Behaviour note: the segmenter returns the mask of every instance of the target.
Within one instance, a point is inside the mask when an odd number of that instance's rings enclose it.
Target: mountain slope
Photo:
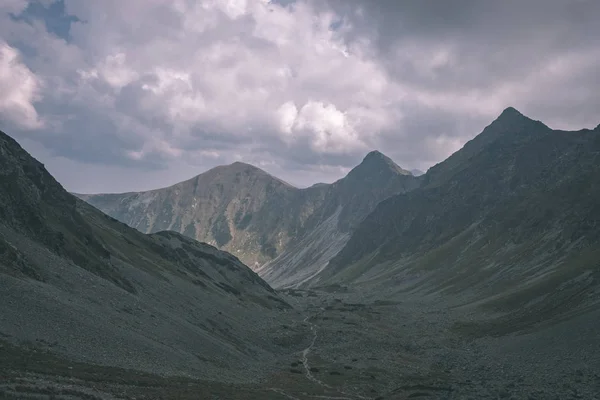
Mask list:
[[[556,131],[509,108],[479,135],[447,160],[431,168],[426,175],[422,186],[412,192],[395,196],[381,203],[358,227],[346,245],[323,272],[311,280],[310,285],[359,283],[412,291],[424,294],[452,295],[465,301],[482,300],[490,310],[512,312],[511,320],[519,319],[520,323],[533,323],[585,310],[598,300],[600,277],[599,253],[600,243],[600,129],[572,132]]]
[[[276,287],[297,287],[316,274],[325,267],[331,258],[341,250],[358,224],[374,209],[379,202],[395,194],[407,192],[418,187],[420,180],[398,166],[390,159],[378,151],[373,151],[366,155],[362,162],[349,172],[347,176],[328,186],[318,215],[316,212],[316,223],[312,223],[313,228],[292,242],[289,247],[276,258],[266,263],[256,270],[260,276]]]
[[[171,230],[233,252],[249,265],[262,261],[279,250],[279,242],[287,239],[284,235],[287,230],[298,229],[294,226],[286,229],[291,224],[290,217],[285,211],[297,190],[287,184],[248,164],[235,163],[228,166],[217,167],[193,178],[167,188],[138,193],[95,195],[77,195],[109,215],[143,232],[148,233],[164,230]]]
[[[296,269],[299,262],[310,262],[307,272],[319,267],[338,251],[352,229],[382,200],[392,195],[414,189],[420,181],[381,153],[375,151],[368,154],[360,165],[355,168],[344,178],[332,184],[319,184],[306,189],[297,189],[253,166],[241,163],[218,167],[189,180],[167,188],[139,193],[84,195],[78,196],[111,216],[143,232],[153,232],[166,229],[176,231],[193,238],[213,244],[238,256],[242,261],[256,269],[273,285],[279,285],[287,270]],[[317,232],[324,232],[338,244],[332,248],[319,238],[316,249],[306,249],[306,243],[315,243]],[[299,251],[311,253],[310,259],[298,255]],[[291,283],[300,277],[288,276],[284,280]]]
[[[265,282],[232,255],[172,232],[145,235],[107,216],[66,192],[43,167],[8,136],[0,131],[0,288],[0,338],[14,344],[37,343],[41,348],[78,361],[167,374],[192,374],[199,377],[241,378],[236,371],[259,360],[269,359],[278,348],[262,337],[272,312],[290,308]]]

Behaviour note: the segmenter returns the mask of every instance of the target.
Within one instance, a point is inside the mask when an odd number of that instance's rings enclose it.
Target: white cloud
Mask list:
[[[4,41],[0,41],[0,115],[9,120],[16,125],[26,129],[33,129],[42,127],[43,125],[33,104],[35,101],[39,100],[39,93],[41,85],[40,81],[31,70],[20,61],[19,52]]]
[[[107,82],[111,86],[116,89],[120,89],[139,78],[135,70],[127,66],[126,54],[122,52],[106,56],[105,60],[96,67],[89,71],[88,71],[86,75],[100,78]]]
[[[334,104],[326,104],[322,102],[309,101],[299,111],[291,127],[291,135],[308,136],[312,150],[318,153],[343,153],[348,152],[366,147],[360,138],[356,130],[349,122],[347,114],[337,109]],[[289,117],[293,112],[288,112]]]
[[[163,156],[177,158],[183,154],[183,152],[181,149],[174,147],[169,143],[164,140],[160,139],[149,141],[144,144],[142,149],[134,151],[128,151],[127,154],[132,160],[140,160],[150,154],[154,155],[158,154]]]
[[[126,3],[112,1],[92,3],[66,2],[68,10],[88,22],[75,24],[72,33],[89,63],[79,68],[79,76],[92,84],[98,98],[115,97],[128,85],[138,85],[144,90],[137,94],[135,107],[183,133],[197,130],[231,136],[257,135],[272,136],[286,142],[293,121],[289,115],[282,121],[280,117],[282,104],[301,104],[299,124],[314,134],[313,149],[324,152],[337,152],[356,149],[363,131],[355,129],[354,123],[381,125],[380,121],[370,119],[385,112],[381,109],[391,93],[386,89],[387,77],[382,68],[359,48],[347,49],[343,41],[329,26],[337,18],[332,12],[317,12],[307,3],[298,3],[291,7],[285,7],[262,0],[176,2],[131,0]],[[130,109],[113,109],[107,114],[130,113]],[[133,20],[137,23],[133,32],[129,27]],[[107,87],[112,88],[116,93],[105,92]],[[352,114],[360,109],[360,118]]]
[[[282,132],[287,134],[291,134],[296,120],[298,116],[298,110],[296,106],[292,101],[288,101],[280,106],[278,110],[279,122],[279,128]]]

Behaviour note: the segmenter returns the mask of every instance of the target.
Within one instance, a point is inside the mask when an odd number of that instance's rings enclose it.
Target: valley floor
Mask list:
[[[348,399],[598,399],[600,395],[600,339],[595,328],[600,313],[591,312],[551,326],[498,337],[475,335],[463,328],[477,326],[482,316],[463,308],[455,308],[439,303],[402,299],[392,302],[363,297],[359,292],[336,292],[287,290],[283,294],[297,312],[283,313],[276,327],[266,327],[265,333],[281,346],[290,350],[264,370],[277,371],[248,384],[239,384],[199,381],[187,378],[161,377],[137,372],[70,362],[37,349],[34,343],[16,347],[0,339],[0,399],[156,399]],[[470,321],[468,325],[456,323]]]

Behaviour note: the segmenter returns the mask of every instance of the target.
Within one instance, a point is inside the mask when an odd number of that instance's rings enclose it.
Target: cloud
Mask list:
[[[431,108],[454,111],[458,118],[468,113],[493,117],[504,107],[511,105],[563,127],[570,127],[593,124],[597,118],[591,110],[575,116],[570,112],[568,102],[560,96],[563,85],[580,94],[577,104],[584,105],[583,97],[598,105],[599,97],[590,94],[586,87],[594,78],[592,66],[597,70],[600,59],[600,47],[596,38],[600,33],[596,17],[600,12],[600,2],[590,0],[564,1],[560,0],[528,1],[509,0],[501,2],[466,0],[432,1],[380,0],[376,2],[361,0],[328,0],[326,4],[332,7],[356,28],[346,35],[346,41],[370,39],[380,61],[393,81],[402,86],[414,102]],[[540,96],[541,91],[553,93],[550,97]],[[560,106],[565,107],[565,112],[555,113]],[[554,111],[543,111],[552,107]]]
[[[58,178],[75,191],[82,180],[66,162],[87,165],[79,171],[94,171],[98,187],[161,187],[174,181],[157,181],[151,176],[191,176],[217,164],[240,160],[258,164],[288,181],[302,185],[336,179],[372,149],[380,149],[404,167],[426,169],[468,141],[508,105],[558,128],[576,128],[597,125],[600,96],[592,84],[598,80],[599,29],[594,17],[600,10],[600,3],[592,0],[563,1],[555,0],[493,2],[469,0],[432,1],[305,0],[272,2],[265,0],[155,0],[31,2],[11,0],[0,5],[0,32],[12,61],[1,60],[3,96],[2,116],[23,128],[23,134],[43,147],[47,165],[56,165]],[[119,174],[118,186],[107,167],[139,171]],[[17,73],[28,79],[12,79]]]
[[[293,102],[286,102],[279,108],[280,128],[282,132],[288,135],[286,140],[288,145],[292,145],[300,138],[308,139],[311,150],[318,153],[344,153],[367,148],[357,133],[357,123],[352,123],[348,114],[338,110],[334,104],[326,104],[322,102],[308,101],[299,111]]]
[[[70,24],[69,41],[54,36],[39,25],[11,22],[18,34],[14,41],[26,41],[34,47],[28,63],[53,80],[46,90],[55,94],[47,101],[55,124],[52,135],[66,139],[68,127],[74,130],[70,149],[60,140],[45,143],[55,154],[86,162],[98,160],[96,146],[87,147],[91,143],[112,141],[114,148],[104,150],[111,162],[165,165],[174,158],[185,157],[184,151],[207,147],[231,146],[232,151],[241,144],[252,142],[259,148],[264,140],[283,151],[273,151],[281,157],[303,145],[311,152],[357,154],[368,148],[368,141],[373,132],[392,122],[386,116],[387,101],[393,94],[384,71],[360,44],[346,46],[338,33],[329,27],[338,20],[331,11],[317,12],[308,2],[284,6],[260,0],[178,2],[133,0],[125,3],[114,1],[84,3],[66,0],[65,13],[77,17]],[[279,111],[290,105],[296,109],[295,119],[281,123]],[[90,120],[105,119],[100,130],[85,123]],[[39,63],[42,57],[64,61],[51,65]]]
[[[28,0],[4,0],[0,6],[0,13],[8,13],[19,14],[28,7]]]
[[[35,129],[43,127],[33,103],[40,99],[39,94],[42,85],[39,79],[20,60],[20,56],[18,50],[8,45],[7,43],[0,40],[0,116],[10,121],[17,126],[26,129]]]

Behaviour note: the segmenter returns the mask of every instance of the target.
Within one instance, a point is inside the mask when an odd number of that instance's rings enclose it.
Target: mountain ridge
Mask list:
[[[550,128],[541,122],[528,118],[513,107],[507,107],[500,115],[484,128],[482,132],[464,144],[463,147],[451,155],[445,160],[431,167],[424,176],[424,185],[434,185],[441,181],[448,180],[452,174],[459,172],[460,166],[466,165],[469,159],[480,152],[484,148],[493,143],[502,145],[504,143],[511,143],[512,141],[525,142],[532,140],[538,136],[542,136],[552,131]],[[534,136],[530,135],[534,131]]]
[[[82,199],[100,195],[129,195],[133,194],[153,192],[165,189],[173,188],[177,186],[197,179],[201,176],[207,174],[215,174],[222,171],[237,171],[246,169],[256,174],[270,177],[292,188],[297,189],[295,186],[277,177],[262,169],[251,164],[239,161],[236,161],[229,164],[222,165],[218,165],[184,180],[165,187],[161,187],[157,188],[140,191],[113,192],[107,193],[103,192],[95,193],[91,193],[69,192],[73,195]]]
[[[296,188],[256,167],[239,162],[213,168],[190,179],[165,188],[142,192],[133,192],[121,194],[99,194],[93,195],[77,194],[80,198],[119,220],[144,232],[153,232],[159,230],[173,230],[233,253],[248,265],[257,268],[285,253],[288,247],[313,231],[341,208],[340,218],[335,227],[340,235],[351,230],[380,200],[390,195],[417,187],[420,181],[379,151],[372,151],[344,177],[330,184],[313,185],[307,188]]]
[[[428,171],[421,186],[410,192],[393,196],[383,201],[361,222],[345,245],[322,271],[303,284],[312,287],[346,284],[375,286],[382,290],[402,291],[440,296],[457,296],[467,302],[476,301],[492,310],[514,313],[489,322],[488,328],[509,330],[549,321],[556,321],[566,314],[583,312],[594,304],[594,298],[600,291],[596,258],[600,235],[600,204],[600,130],[561,131],[552,130],[540,122],[532,120],[509,108],[503,117],[486,127],[483,132],[446,160]]]
[[[208,169],[191,177],[167,186],[139,191],[111,192],[85,193],[74,191],[68,192],[80,198],[102,195],[125,195],[149,192],[170,188],[198,178],[203,175],[222,170],[232,170],[244,168],[251,170],[256,173],[268,176],[292,188],[300,190],[304,190],[325,185],[330,185],[344,178],[344,176],[331,183],[318,182],[306,187],[299,187],[288,182],[276,176],[261,168],[249,163],[241,161],[235,161],[228,164],[218,165]],[[363,157],[362,161],[352,169],[359,167],[368,159],[375,158],[379,158],[383,164],[388,164],[394,170],[396,170],[405,175],[413,174],[413,171],[406,170],[397,165],[394,161],[378,150],[372,150]],[[418,170],[413,170],[415,171],[422,172]]]

